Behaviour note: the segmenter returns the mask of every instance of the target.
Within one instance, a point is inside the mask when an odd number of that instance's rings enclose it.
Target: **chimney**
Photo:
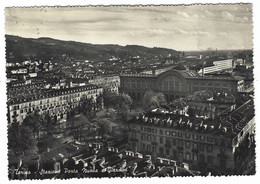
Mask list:
[[[155,69],[152,69],[152,75],[155,75]]]
[[[181,165],[184,169],[189,170],[189,164],[185,163],[182,163]]]
[[[178,166],[176,166],[178,165],[174,166],[174,174],[177,174],[178,172]]]

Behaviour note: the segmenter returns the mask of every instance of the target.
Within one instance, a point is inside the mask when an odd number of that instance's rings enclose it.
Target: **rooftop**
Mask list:
[[[209,75],[203,76],[199,74],[195,71],[191,70],[171,70],[179,73],[180,74],[185,78],[190,79],[196,79],[213,80],[232,80],[239,81],[244,79],[243,77],[237,76],[219,76]],[[148,77],[155,78],[162,74],[162,73],[158,74],[122,74],[119,76],[128,77]],[[164,72],[169,72],[170,70],[168,70]]]
[[[149,126],[163,127],[171,129],[176,129],[188,131],[195,131],[199,133],[203,133],[208,134],[219,136],[224,136],[228,138],[234,138],[247,124],[254,116],[254,111],[253,100],[249,100],[241,106],[233,111],[229,115],[221,116],[215,119],[204,119],[196,117],[191,117],[184,115],[175,114],[166,110],[154,111],[149,111],[141,114],[128,122],[130,124],[140,124],[144,125]]]
[[[26,94],[17,94],[17,96],[14,96],[10,99],[9,99],[7,103],[10,105],[13,104],[17,104],[32,101],[48,98],[52,97],[61,96],[61,95],[74,93],[82,91],[86,91],[94,89],[98,89],[102,87],[90,84],[87,85],[61,89],[43,89],[33,92],[34,91],[29,92]]]

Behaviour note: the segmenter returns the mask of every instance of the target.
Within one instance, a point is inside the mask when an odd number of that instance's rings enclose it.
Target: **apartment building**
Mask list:
[[[152,111],[147,112],[140,115],[128,122],[129,127],[128,136],[128,140],[129,146],[133,151],[140,152],[144,154],[150,154],[154,157],[158,156],[175,160],[178,162],[184,162],[189,164],[191,168],[201,170],[205,169],[212,170],[217,170],[228,173],[233,173],[237,164],[234,156],[237,148],[243,140],[247,139],[252,135],[254,135],[254,125],[255,127],[253,101],[249,100],[244,104],[225,116],[213,119],[205,119],[180,115],[167,111],[154,112]]]
[[[103,93],[103,88],[98,86],[89,84],[89,85],[82,86],[71,88],[67,88],[54,90],[44,89],[40,89],[35,92],[33,90],[25,94],[15,95],[9,98],[7,103],[8,107],[8,117],[9,123],[13,123],[16,119],[17,122],[22,123],[28,113],[38,110],[40,114],[48,114],[53,117],[55,115],[57,116],[57,120],[61,119],[65,117],[68,109],[73,108],[77,106],[82,96],[84,95],[88,98],[92,98],[95,102],[97,97]]]

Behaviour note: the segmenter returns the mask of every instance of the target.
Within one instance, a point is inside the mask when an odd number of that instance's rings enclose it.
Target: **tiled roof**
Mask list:
[[[32,101],[43,99],[50,97],[61,96],[59,95],[75,93],[77,92],[84,91],[102,88],[100,87],[95,85],[89,84],[84,86],[80,86],[69,88],[59,89],[53,90],[41,89],[35,93],[22,94],[15,96],[8,101],[7,103],[10,104],[17,104]]]
[[[195,131],[201,133],[209,134],[214,135],[222,135],[226,137],[232,138],[238,134],[241,130],[248,122],[250,120],[254,117],[254,109],[252,100],[250,100],[244,104],[237,109],[233,111],[230,115],[224,117],[220,117],[216,119],[204,119],[195,117],[191,117],[183,115],[174,114],[171,112],[167,112],[167,111],[159,113],[150,111],[142,114],[131,120],[127,123],[134,124],[141,124],[149,126],[163,127],[167,128],[183,130],[191,131]]]

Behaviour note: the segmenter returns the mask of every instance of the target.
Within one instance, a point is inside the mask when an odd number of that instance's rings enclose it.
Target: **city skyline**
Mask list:
[[[137,7],[133,6],[95,7],[75,7],[72,9],[64,7],[55,7],[19,8],[5,8],[6,20],[6,34],[15,35],[28,38],[50,37],[55,39],[76,41],[95,44],[143,45],[149,47],[161,47],[184,51],[215,49],[221,50],[252,49],[252,6],[249,4],[238,4],[226,5],[204,5],[182,6],[141,6]]]

